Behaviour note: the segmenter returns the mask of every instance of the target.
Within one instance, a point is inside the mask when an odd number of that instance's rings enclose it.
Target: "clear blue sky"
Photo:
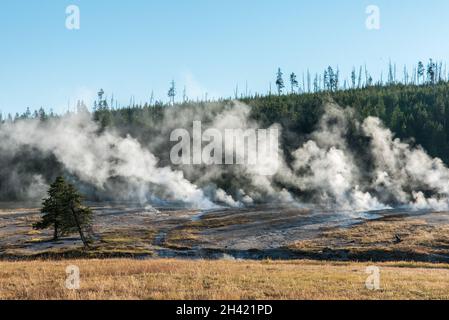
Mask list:
[[[66,110],[69,99],[72,106],[80,98],[92,102],[98,89],[103,88],[110,98],[112,92],[122,105],[128,103],[134,94],[136,102],[148,100],[153,89],[156,98],[168,100],[166,95],[171,78],[176,81],[178,94],[186,84],[188,95],[193,98],[206,92],[211,96],[231,96],[237,83],[243,89],[247,80],[250,91],[266,92],[278,66],[287,74],[293,71],[299,75],[308,68],[313,72],[324,70],[327,65],[338,66],[344,76],[348,76],[353,65],[367,64],[369,70],[377,77],[381,69],[386,70],[389,59],[400,64],[412,65],[419,59],[449,60],[449,21],[449,1],[445,0],[395,0],[344,0],[340,1],[322,0],[130,0],[41,0],[37,1],[15,0],[1,0],[0,6],[0,109],[5,113],[23,112],[27,106],[33,109],[43,106],[59,112]],[[79,5],[81,13],[81,29],[76,32],[65,29],[65,8],[71,4]],[[381,30],[371,32],[365,28],[366,8],[369,4],[379,5],[381,12]]]

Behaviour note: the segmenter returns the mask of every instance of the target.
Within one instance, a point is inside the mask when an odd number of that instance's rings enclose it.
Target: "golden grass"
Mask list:
[[[361,258],[364,254],[368,257],[380,259],[381,260],[391,258],[400,253],[406,254],[410,257],[415,257],[419,255],[427,257],[438,255],[447,255],[449,247],[449,225],[432,225],[428,224],[423,220],[416,219],[408,220],[402,220],[399,218],[393,218],[382,220],[370,221],[347,228],[341,228],[331,229],[323,231],[320,237],[309,240],[297,241],[288,247],[293,250],[299,250],[303,252],[319,252],[323,250],[335,250],[346,251],[353,258]],[[400,239],[398,242],[396,235]]]
[[[189,249],[196,245],[200,243],[199,230],[188,227],[185,227],[172,230],[167,234],[164,244],[164,246],[169,248],[176,249]]]
[[[193,299],[428,299],[449,299],[449,265],[444,264],[404,263],[384,263],[376,264],[381,270],[381,291],[369,291],[365,287],[367,263],[296,261],[231,261],[225,260],[213,261],[153,260],[108,259],[110,260],[85,260],[0,262],[0,299]],[[67,265],[75,265],[80,268],[81,289],[74,291],[65,288],[66,270]]]
[[[371,221],[354,227],[349,229],[340,229],[325,233],[325,236],[329,237],[338,238],[344,240],[351,240],[356,243],[367,246],[379,244],[390,244],[394,242],[396,235],[400,236],[401,242],[395,244],[400,247],[412,247],[421,246],[432,247],[438,249],[442,247],[446,249],[449,248],[449,225],[428,225],[425,221],[416,219],[410,220],[391,219],[386,221]]]

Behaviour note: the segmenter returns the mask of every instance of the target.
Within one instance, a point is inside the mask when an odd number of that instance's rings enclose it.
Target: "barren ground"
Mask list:
[[[76,235],[65,238],[55,243],[51,241],[51,231],[35,231],[31,226],[40,216],[38,209],[0,209],[0,259],[58,258],[96,258],[129,257],[144,259],[151,258],[265,259],[303,259],[349,261],[400,261],[405,260],[431,262],[449,262],[449,214],[445,212],[413,212],[397,210],[362,213],[351,213],[316,211],[286,206],[266,206],[241,209],[224,209],[204,212],[177,208],[158,208],[159,212],[128,204],[99,205],[94,203],[95,217],[93,231],[95,240],[92,249],[85,251]]]

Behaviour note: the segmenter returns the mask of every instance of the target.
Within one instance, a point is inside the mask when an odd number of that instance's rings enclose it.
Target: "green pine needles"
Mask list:
[[[78,232],[84,245],[87,249],[91,241],[87,234],[91,226],[92,216],[92,209],[82,205],[82,197],[73,185],[66,182],[63,177],[58,177],[48,190],[48,198],[44,199],[41,211],[43,215],[41,221],[33,225],[33,228],[39,230],[53,228],[53,240],[57,240],[61,237]]]

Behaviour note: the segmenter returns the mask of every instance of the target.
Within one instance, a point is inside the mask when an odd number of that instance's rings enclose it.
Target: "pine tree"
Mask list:
[[[278,95],[281,95],[284,87],[283,74],[280,68],[278,68],[278,70],[276,78],[276,85],[278,89]]]
[[[39,230],[47,229],[51,227],[53,228],[53,240],[57,241],[59,237],[63,235],[61,226],[64,219],[63,217],[64,215],[63,195],[65,187],[65,182],[62,177],[58,177],[55,181],[50,187],[48,191],[48,195],[49,197],[43,200],[41,212],[43,215],[41,221],[33,225],[33,228]]]
[[[291,89],[291,93],[294,93],[295,92],[295,88],[298,87],[298,83],[296,74],[295,73],[291,73],[290,77]]]
[[[82,205],[82,198],[73,185],[66,183],[63,177],[58,177],[50,187],[48,193],[49,197],[44,199],[41,211],[43,215],[41,220],[32,227],[39,230],[53,228],[53,240],[57,240],[61,237],[76,232],[78,232],[85,247],[89,247],[89,241],[84,233],[90,226],[92,217],[92,213],[91,209]]]
[[[27,106],[26,111],[22,116],[23,119],[30,119],[32,114],[29,107],[28,108]]]
[[[41,107],[38,112],[38,114],[40,121],[45,121],[47,118],[47,116],[44,109]]]
[[[356,85],[356,71],[354,67],[353,70],[351,72],[351,81],[352,89],[355,89]]]
[[[436,64],[432,61],[434,60],[430,59],[428,64],[427,69],[428,82],[431,84],[435,84],[436,80],[435,78],[436,74]]]
[[[91,209],[82,205],[82,197],[73,185],[67,184],[65,189],[64,196],[64,203],[66,206],[66,210],[67,215],[63,216],[66,218],[62,225],[63,231],[69,233],[74,232],[78,232],[80,236],[85,247],[89,247],[89,241],[85,234],[85,230],[89,228],[91,224],[92,214]]]
[[[418,77],[418,84],[420,84],[420,79],[423,78],[424,78],[424,72],[425,74],[424,65],[420,60],[418,63],[417,73]]]
[[[335,92],[338,85],[338,74],[335,73],[331,66],[329,66],[327,70],[327,75],[328,79],[327,88],[331,92],[335,90]]]
[[[329,83],[330,83],[328,72],[329,71],[325,70],[323,75],[324,89],[324,90],[328,90],[329,86],[330,87]]]
[[[101,110],[106,107],[107,107],[107,103],[105,99],[103,99],[103,97],[104,93],[105,93],[103,89],[99,89],[101,90],[97,93],[98,97],[98,104],[97,106],[99,110]]]
[[[168,93],[168,97],[170,98],[170,102],[173,106],[174,105],[176,93],[175,83],[173,79],[170,84],[170,87]]]

